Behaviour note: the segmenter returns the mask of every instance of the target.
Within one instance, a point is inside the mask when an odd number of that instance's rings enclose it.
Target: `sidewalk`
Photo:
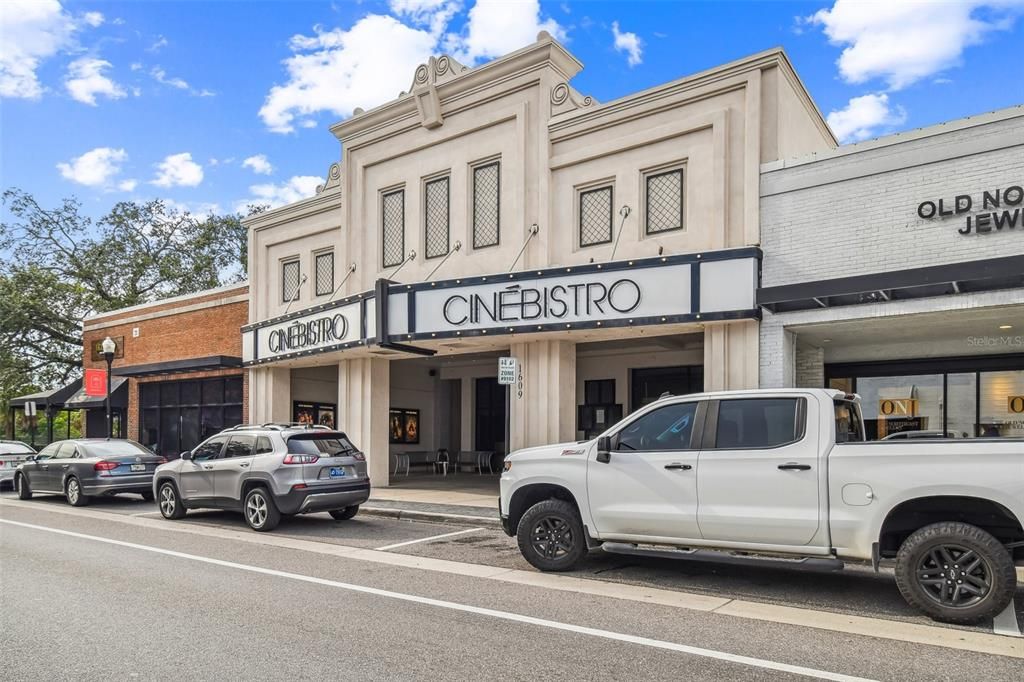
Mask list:
[[[449,498],[453,493],[440,494],[433,491],[377,489],[372,492],[370,500],[362,506],[360,512],[371,515],[410,520],[443,522],[457,525],[486,526],[500,527],[500,517],[497,510],[497,497],[471,496],[454,502]],[[434,493],[429,495],[419,493]],[[479,504],[472,504],[473,500]]]

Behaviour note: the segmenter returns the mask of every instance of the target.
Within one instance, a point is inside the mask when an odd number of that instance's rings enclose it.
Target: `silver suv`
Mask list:
[[[158,467],[154,475],[153,488],[161,514],[168,519],[182,519],[189,509],[211,508],[241,511],[252,530],[269,531],[276,527],[282,516],[327,511],[337,520],[352,519],[371,493],[365,457],[342,432],[321,427],[296,424],[238,425],[208,439],[191,451],[182,453],[181,458]]]

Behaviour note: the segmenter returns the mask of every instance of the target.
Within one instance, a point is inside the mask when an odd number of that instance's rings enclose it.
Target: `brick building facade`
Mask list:
[[[150,446],[165,456],[176,456],[217,430],[246,421],[248,413],[248,379],[241,365],[241,328],[248,320],[248,285],[242,283],[93,316],[83,321],[83,368],[105,368],[106,364],[99,347],[108,335],[119,345],[113,364],[112,379],[116,385],[111,395],[122,403],[124,427],[115,433]],[[103,408],[86,409],[86,436],[104,435]]]

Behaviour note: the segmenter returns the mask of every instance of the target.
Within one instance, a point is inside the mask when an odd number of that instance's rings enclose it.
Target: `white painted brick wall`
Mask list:
[[[1024,229],[969,236],[958,234],[965,216],[922,221],[916,214],[920,202],[942,198],[950,205],[957,194],[969,194],[980,208],[982,191],[1024,184],[1024,117],[1013,118],[765,173],[762,178],[782,179],[813,184],[825,171],[860,168],[866,173],[859,177],[761,197],[761,236],[764,253],[762,286],[771,286],[982,259],[1024,253]],[[872,164],[881,165],[901,156],[912,164],[921,154],[947,151],[950,158],[894,171],[870,173]],[[980,146],[997,137],[1017,142],[1016,146],[964,155],[964,143]]]

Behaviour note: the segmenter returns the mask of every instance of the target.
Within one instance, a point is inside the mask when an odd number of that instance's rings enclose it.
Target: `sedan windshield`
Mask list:
[[[122,456],[151,455],[155,454],[143,446],[133,441],[123,440],[113,440],[97,443],[82,444],[81,448],[86,458],[99,457]]]

